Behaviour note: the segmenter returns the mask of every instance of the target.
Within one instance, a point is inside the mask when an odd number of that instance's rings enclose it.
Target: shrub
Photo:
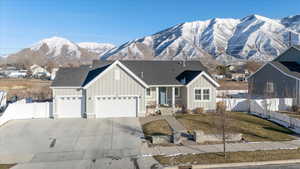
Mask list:
[[[300,113],[300,107],[297,105],[293,105],[291,108],[292,112]]]
[[[217,109],[216,107],[217,113],[221,112],[225,112],[226,110],[226,106],[225,102],[222,101],[218,102],[217,103]]]
[[[201,107],[199,107],[195,109],[194,112],[196,114],[200,114],[204,113],[204,109]]]

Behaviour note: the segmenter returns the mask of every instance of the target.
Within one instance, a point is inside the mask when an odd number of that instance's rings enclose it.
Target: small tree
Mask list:
[[[216,115],[215,124],[217,131],[216,135],[221,136],[223,147],[223,153],[225,159],[226,157],[226,139],[228,135],[229,129],[230,129],[229,124],[230,124],[229,119],[230,113],[226,111],[227,106],[225,101],[222,101],[217,103]]]

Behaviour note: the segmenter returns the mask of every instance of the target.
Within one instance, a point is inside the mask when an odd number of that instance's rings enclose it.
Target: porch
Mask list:
[[[182,110],[183,102],[183,98],[182,96],[184,88],[181,86],[158,86],[156,87],[151,87],[147,89],[146,96],[147,112],[152,111],[156,112],[158,111],[162,113],[160,114],[167,115],[172,114],[177,111]]]

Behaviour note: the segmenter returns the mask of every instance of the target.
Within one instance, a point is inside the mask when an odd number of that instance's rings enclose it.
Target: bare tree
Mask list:
[[[231,102],[230,100],[226,101],[226,96],[224,92],[222,99],[223,97],[223,101],[217,103],[216,115],[215,124],[217,131],[216,135],[217,134],[219,136],[221,135],[223,147],[223,154],[225,159],[226,157],[226,151],[227,153],[226,146],[226,140],[230,133],[230,113],[232,112],[227,112],[227,106],[230,110],[231,108]]]

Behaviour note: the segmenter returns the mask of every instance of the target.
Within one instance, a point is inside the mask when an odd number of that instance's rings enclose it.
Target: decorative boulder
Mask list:
[[[171,141],[171,137],[167,135],[155,135],[150,137],[152,137],[152,144],[169,144]]]

